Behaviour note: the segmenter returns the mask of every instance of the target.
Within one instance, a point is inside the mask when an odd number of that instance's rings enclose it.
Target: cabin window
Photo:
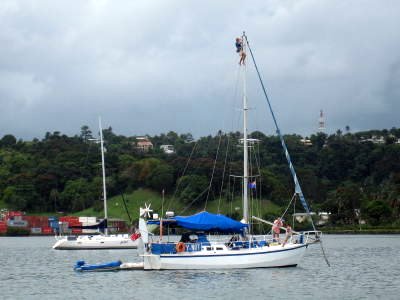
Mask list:
[[[206,247],[207,252],[208,251],[211,251],[212,249],[212,247]]]
[[[216,247],[216,250],[223,250],[223,248],[221,247]]]

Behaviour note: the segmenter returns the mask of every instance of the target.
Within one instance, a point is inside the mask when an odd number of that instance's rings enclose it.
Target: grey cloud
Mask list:
[[[216,132],[221,127],[226,130],[235,130],[240,118],[236,109],[241,103],[237,83],[238,57],[233,47],[234,38],[246,30],[267,86],[279,121],[284,132],[308,134],[316,130],[319,111],[322,107],[326,113],[328,129],[332,132],[347,125],[354,129],[363,130],[399,126],[395,110],[398,106],[399,56],[400,41],[397,36],[400,20],[400,4],[396,1],[260,1],[246,5],[224,1],[56,1],[1,1],[0,6],[0,86],[0,135],[10,133],[23,138],[42,137],[46,131],[58,130],[67,134],[76,134],[84,123],[95,129],[97,116],[101,115],[105,124],[112,126],[117,133],[128,135],[149,133],[154,134],[168,131],[191,132],[198,136]],[[257,111],[253,111],[252,129],[275,132],[254,72],[249,70],[249,98]]]

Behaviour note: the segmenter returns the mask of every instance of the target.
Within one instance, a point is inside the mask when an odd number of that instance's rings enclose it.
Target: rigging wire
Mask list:
[[[219,139],[216,156],[215,155],[214,163],[213,167],[212,174],[208,188],[208,191],[205,203],[204,210],[206,210],[207,205],[210,192],[214,176],[216,165],[216,163],[218,159],[219,151],[221,143],[222,136],[222,132],[220,130],[219,135]]]
[[[225,155],[223,172],[222,177],[220,192],[217,209],[217,213],[220,213],[220,209],[225,178],[226,169],[228,157],[228,154],[230,149],[230,145],[231,135],[229,134],[224,134],[227,138],[227,143]],[[235,83],[236,81],[235,88],[233,98],[233,99],[237,99],[238,89],[238,85],[240,77],[239,75],[240,73],[240,65],[236,70],[236,78]],[[228,175],[228,199],[230,194],[230,192],[229,194],[230,182],[230,178]],[[231,172],[231,166],[232,156],[230,156],[230,160],[229,164],[230,168],[229,171],[229,175]],[[233,124],[232,125],[231,123],[231,125],[233,129]],[[233,118],[232,119],[232,123],[233,123]]]
[[[209,186],[204,190],[193,200],[183,209],[178,213],[180,214],[184,213],[187,209],[191,207],[191,205],[193,205],[202,195],[209,190]]]
[[[235,185],[236,177],[233,177],[233,185],[231,197],[230,202],[230,212],[232,216],[233,213],[233,205],[235,190]]]
[[[184,176],[186,172],[192,157],[196,147],[197,147],[198,142],[196,141],[193,147],[191,152],[184,169],[180,177]],[[178,183],[175,189],[174,193],[172,197],[168,202],[167,208],[166,212],[167,211],[170,209],[170,205],[172,204],[175,199],[176,195],[180,185],[181,181],[178,180]]]
[[[121,190],[120,193],[120,194],[122,198],[125,210],[125,212],[126,212],[129,219],[129,224],[132,225],[132,219],[130,215],[129,211],[127,207],[126,201],[123,193],[122,192]]]
[[[250,52],[260,83],[264,94],[275,125],[277,133],[280,139],[282,146],[284,150],[287,161],[288,162],[290,171],[291,171],[295,186],[295,192],[299,197],[300,201],[309,216],[310,214],[310,210],[307,204],[299,182],[293,165],[285,142],[279,128],[268,96],[263,82],[255,60],[254,56],[248,41],[247,36],[244,35],[246,43]],[[323,247],[321,239],[320,241],[321,249],[325,260],[328,266],[331,266],[325,254],[324,248]],[[315,224],[310,216],[312,226],[315,232],[316,230]]]
[[[309,215],[310,211],[306,202],[299,183],[293,164],[292,164],[290,156],[285,142],[281,133],[278,125],[268,96],[255,60],[253,53],[249,45],[249,43],[247,37],[246,38],[246,42],[248,46],[254,65],[265,96],[276,128],[276,131],[280,139],[283,148],[285,153],[286,158],[288,162],[290,171],[291,171],[292,175],[295,185],[295,191],[299,196],[301,202],[303,206]],[[313,222],[312,220],[312,225],[314,230],[316,230]]]
[[[225,155],[224,164],[223,172],[222,176],[220,192],[219,197],[217,209],[217,212],[219,215],[220,211],[220,207],[222,196],[223,189],[225,180],[225,176],[227,161],[228,154],[230,142],[230,138],[228,134],[227,136],[225,133],[225,135],[227,138],[227,143]]]

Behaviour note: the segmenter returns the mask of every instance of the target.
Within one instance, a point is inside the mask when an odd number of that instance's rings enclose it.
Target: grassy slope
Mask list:
[[[161,196],[153,191],[145,189],[139,189],[130,194],[124,195],[130,215],[133,220],[138,219],[139,215],[139,207],[144,207],[145,203],[150,204],[155,213],[161,214],[162,200]],[[242,213],[241,204],[241,199],[237,198],[232,202],[221,200],[220,204],[218,200],[208,201],[207,204],[206,210],[214,213],[218,212],[218,206],[220,212],[226,214],[237,211],[241,217]],[[171,201],[171,196],[166,196],[164,202],[164,214],[167,209],[174,211],[176,215],[189,215],[204,210],[204,206],[194,206],[189,207],[185,210],[186,206],[175,199]],[[129,220],[124,208],[123,201],[121,196],[109,198],[107,202],[108,206],[108,217]],[[253,205],[253,214],[260,215],[267,213],[276,214],[280,212],[280,207],[269,201],[262,201],[261,210],[259,203]],[[92,216],[103,217],[103,211],[98,212],[90,208],[73,214],[79,216]],[[238,210],[234,208],[241,208]]]
[[[139,215],[139,207],[144,207],[145,203],[150,204],[155,213],[161,214],[162,200],[161,195],[153,191],[146,189],[138,189],[132,193],[124,195],[130,215],[133,220],[138,219]],[[229,202],[224,199],[208,201],[207,204],[206,210],[213,213],[231,214],[235,212],[242,216],[242,202],[240,198],[236,198],[233,202]],[[189,215],[204,210],[204,206],[199,206],[193,205],[189,207],[175,199],[171,201],[171,195],[165,197],[163,210],[165,214],[166,209],[174,211],[176,215]],[[120,196],[116,196],[108,199],[108,217],[126,220],[128,221],[129,219],[124,207],[122,197]],[[281,209],[275,204],[269,201],[264,200],[261,204],[261,209],[259,209],[260,205],[259,202],[252,207],[251,215],[264,215],[266,212],[274,215],[279,215]],[[104,210],[96,211],[92,208],[87,209],[70,215],[81,216],[89,216],[104,217]],[[27,212],[27,215],[48,216],[59,215],[52,212]],[[0,198],[0,208],[5,208],[7,207]]]
[[[0,209],[3,208],[8,208],[8,207],[4,201],[0,198]]]

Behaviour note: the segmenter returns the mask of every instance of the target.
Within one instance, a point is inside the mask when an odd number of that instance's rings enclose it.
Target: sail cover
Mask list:
[[[190,216],[176,216],[175,218],[179,226],[189,229],[194,230],[211,231],[229,233],[238,233],[242,232],[244,228],[248,227],[248,225],[234,220],[230,218],[223,215],[209,213],[204,211],[194,215]]]

